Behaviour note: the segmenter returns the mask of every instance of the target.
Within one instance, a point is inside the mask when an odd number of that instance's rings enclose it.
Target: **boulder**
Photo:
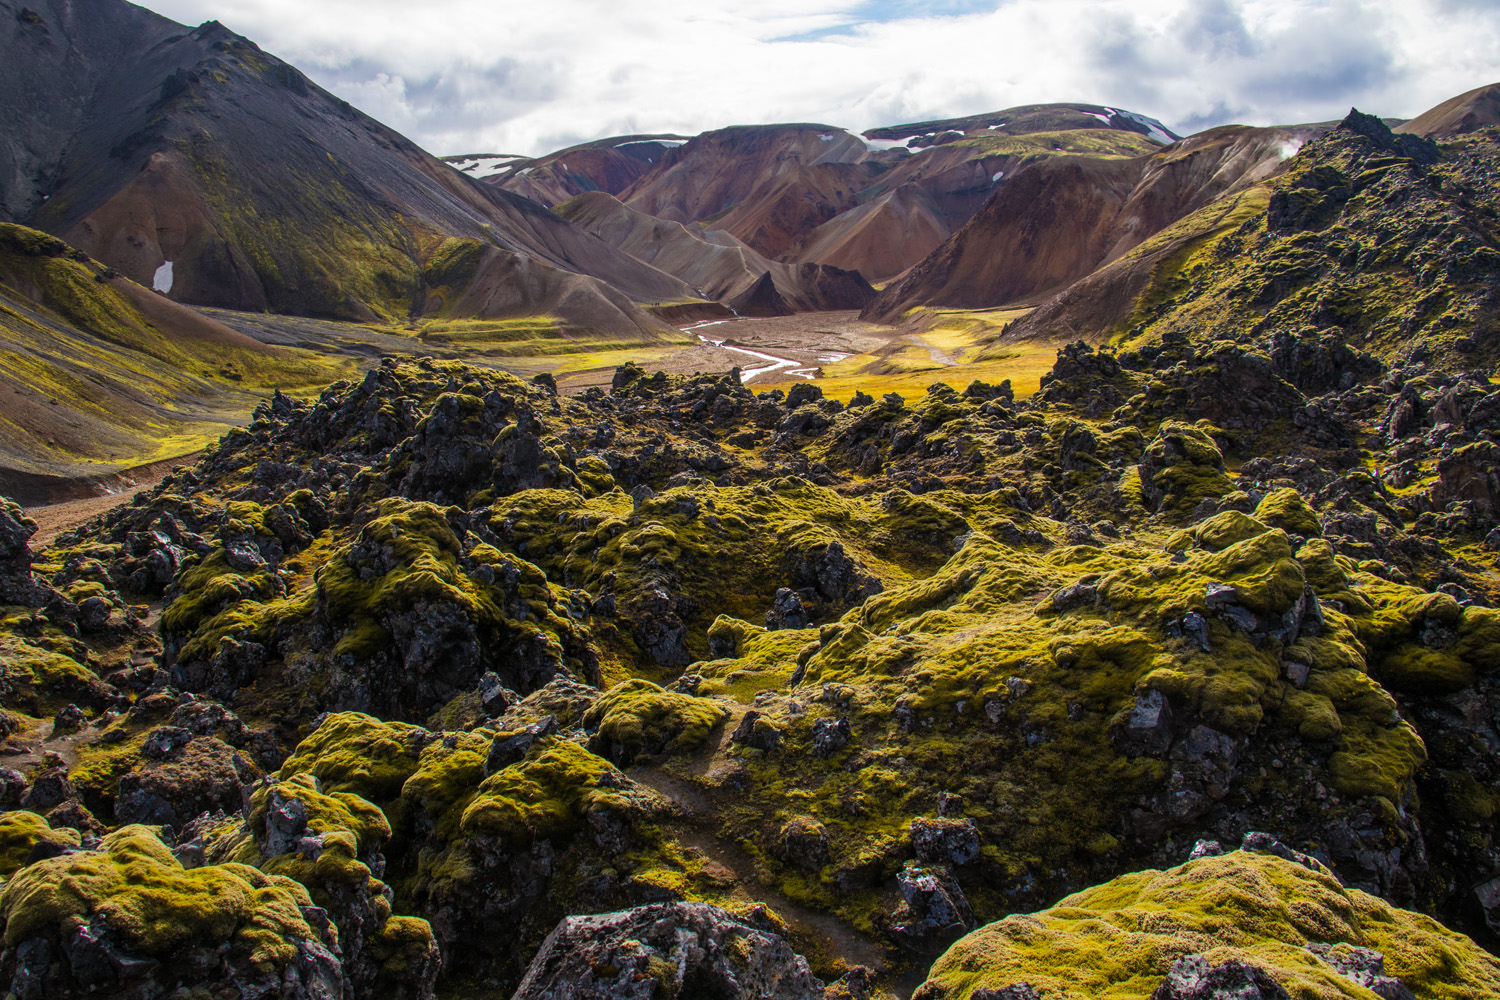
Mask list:
[[[648,905],[618,912],[564,918],[540,946],[512,1000],[652,1000],[657,997],[697,997],[727,1000],[814,1000],[822,995],[823,983],[814,977],[805,961],[779,935],[744,923],[723,909],[703,903],[675,902]]]

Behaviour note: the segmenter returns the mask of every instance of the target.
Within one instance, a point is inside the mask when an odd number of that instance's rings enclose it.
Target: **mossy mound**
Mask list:
[[[380,851],[391,838],[392,829],[382,809],[351,792],[323,792],[315,775],[301,772],[282,781],[260,785],[251,797],[246,817],[237,831],[216,836],[212,854],[217,858],[253,866],[267,873],[292,878],[307,889],[315,903],[327,911],[337,927],[347,974],[355,991],[377,990],[394,995],[408,991],[415,997],[429,992],[440,967],[437,942],[426,919],[392,915],[392,892],[372,868],[383,871],[387,863]]]
[[[62,849],[77,848],[80,844],[79,832],[70,828],[53,829],[45,818],[29,811],[13,811],[0,814],[0,877],[8,879],[13,873],[27,865],[34,850],[39,843]]]
[[[1046,1000],[1146,1000],[1161,983],[1176,959],[1202,953],[1214,967],[1233,958],[1263,969],[1294,997],[1327,1000],[1366,998],[1373,995],[1308,946],[1351,946],[1372,949],[1384,957],[1386,976],[1398,978],[1418,996],[1462,1000],[1494,996],[1500,988],[1500,962],[1462,935],[1450,931],[1428,917],[1399,909],[1376,897],[1343,886],[1327,872],[1271,855],[1240,852],[1202,858],[1170,870],[1136,872],[1068,897],[1041,913],[1010,917],[977,930],[954,945],[935,964],[916,996],[924,1000],[962,1000],[1026,981]]]
[[[1236,488],[1226,473],[1223,454],[1205,427],[1169,421],[1161,425],[1156,436],[1147,446],[1137,473],[1141,500],[1152,510],[1180,518],[1191,514],[1202,502],[1220,499]]]
[[[1310,505],[1294,488],[1281,488],[1265,495],[1257,506],[1255,513],[1256,518],[1267,524],[1284,530],[1291,534],[1315,538],[1322,533],[1320,521]]]
[[[60,954],[64,948],[76,956],[85,943],[103,958],[114,956],[117,964],[99,985],[140,988],[143,982],[160,991],[234,981],[238,987],[332,989],[336,995],[344,987],[336,937],[326,925],[320,926],[311,900],[301,884],[236,863],[185,869],[150,828],[128,825],[106,836],[98,850],[81,851],[39,861],[17,872],[0,891],[0,917],[4,922],[7,974],[16,971],[19,951],[40,940]],[[69,971],[57,973],[56,987],[63,989],[100,972],[75,958]],[[219,955],[211,961],[187,960]]]
[[[622,823],[648,816],[661,806],[656,796],[626,780],[612,764],[568,740],[553,740],[522,761],[499,770],[481,783],[477,793],[464,809],[460,827],[466,835],[484,835],[510,847],[525,846],[542,839],[565,838],[591,823]]]
[[[706,740],[714,727],[729,714],[725,708],[706,699],[664,690],[650,681],[636,679],[624,682],[608,690],[584,716],[584,726],[596,731],[595,742],[605,756],[619,764],[628,764],[641,754],[674,753],[694,750]]]
[[[419,757],[432,735],[418,726],[401,722],[385,722],[363,713],[348,712],[331,714],[299,744],[280,770],[280,777],[284,782],[301,773],[316,777],[323,791],[329,794],[350,793],[377,803],[389,802],[398,797],[405,782],[417,770]]]
[[[109,700],[111,689],[87,664],[87,651],[80,656],[71,642],[47,642],[46,637],[26,638],[7,634],[0,629],[0,706],[36,717],[51,715],[69,703],[91,708],[103,707]]]

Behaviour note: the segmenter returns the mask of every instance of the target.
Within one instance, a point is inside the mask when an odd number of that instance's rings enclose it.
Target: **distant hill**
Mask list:
[[[890,321],[919,306],[974,308],[1008,304],[1063,288],[1120,257],[1178,219],[1219,198],[1273,175],[1319,127],[1254,129],[1232,126],[1208,131],[1150,154],[1130,159],[1081,156],[1038,159],[1022,167],[962,229],[866,308],[867,316]]]
[[[894,126],[858,134],[824,123],[725,127],[690,138],[662,135],[613,137],[528,160],[497,162],[485,182],[553,206],[587,190],[608,193],[635,210],[664,219],[724,231],[771,260],[829,265],[858,271],[871,281],[886,281],[902,273],[964,224],[1017,168],[1038,159],[1073,156],[1135,157],[1177,138],[1153,119],[1097,105],[1037,105],[968,118]]]

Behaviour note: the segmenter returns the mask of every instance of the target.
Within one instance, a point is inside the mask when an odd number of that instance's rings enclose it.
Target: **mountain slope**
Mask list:
[[[1492,84],[1457,96],[1440,104],[1394,129],[1398,132],[1409,133],[1436,140],[1449,139],[1500,123],[1500,84]]]
[[[1354,112],[1337,128],[1305,147],[1275,184],[1264,211],[1158,268],[1127,321],[1130,336],[1154,340],[1190,330],[1199,336],[1243,330],[1259,334],[1310,329],[1336,332],[1340,339],[1389,357],[1426,358],[1446,368],[1500,357],[1500,199],[1492,179],[1500,165],[1500,134],[1492,128],[1462,138],[1441,150],[1413,135],[1391,133],[1380,120]]]
[[[613,285],[636,302],[670,300],[688,294],[683,284],[572,228],[533,203],[463,177],[405,139],[307,81],[300,72],[214,22],[190,30],[116,0],[92,4],[87,14],[63,0],[49,0],[20,29],[0,36],[0,90],[8,107],[5,157],[13,166],[5,200],[7,216],[61,236],[142,284],[151,285],[166,262],[172,263],[169,293],[178,301],[346,318],[402,320],[422,310],[426,297],[425,265],[447,237],[473,240],[525,264],[515,269],[555,283],[554,270],[587,275]],[[2,0],[3,13],[18,18],[18,5]],[[633,326],[654,322],[637,316]]]
[[[323,359],[304,351],[266,346],[125,279],[51,236],[19,226],[0,223],[0,401],[0,492],[15,493],[18,486],[61,476],[92,475],[195,450],[244,419],[258,400],[272,389],[316,386],[353,371],[350,362]]]
[[[702,297],[738,305],[749,301],[755,285],[769,278],[775,300],[766,303],[764,291],[757,301],[756,314],[763,315],[818,310],[860,309],[876,294],[858,274],[822,264],[788,264],[769,260],[722,230],[705,231],[637,212],[604,192],[593,192],[561,204],[556,209],[561,216],[618,248],[686,281]]]
[[[1036,159],[1016,172],[963,228],[867,307],[866,317],[891,320],[918,306],[973,308],[998,306],[1060,289],[1118,258],[1176,220],[1221,197],[1272,175],[1317,127],[1258,129],[1230,126],[1204,132],[1153,153],[1130,160],[1082,156]]]

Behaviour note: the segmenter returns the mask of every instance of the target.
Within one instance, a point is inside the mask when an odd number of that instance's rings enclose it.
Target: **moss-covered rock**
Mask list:
[[[1139,468],[1142,498],[1152,510],[1179,517],[1189,514],[1204,500],[1216,500],[1234,491],[1234,485],[1226,474],[1222,451],[1204,428],[1179,422],[1170,421],[1162,424],[1156,436],[1147,446]]]
[[[714,727],[729,714],[725,708],[706,699],[666,690],[649,681],[637,679],[623,682],[607,691],[583,717],[584,726],[595,731],[594,742],[603,755],[621,765],[630,764],[638,755],[690,751],[701,745]]]
[[[32,812],[19,810],[0,814],[0,877],[7,878],[30,862],[32,853],[39,844],[47,845],[43,850],[65,850],[78,847],[81,841],[78,831],[65,827],[54,830],[45,818]]]
[[[1136,872],[1065,898],[1048,911],[1005,918],[965,936],[937,961],[916,996],[926,1000],[963,1000],[1024,982],[1049,1000],[1082,1000],[1099,997],[1147,1000],[1178,959],[1202,954],[1212,967],[1236,959],[1261,969],[1293,996],[1334,1000],[1369,997],[1369,989],[1343,973],[1327,948],[1368,948],[1384,958],[1384,974],[1400,980],[1418,996],[1474,1000],[1500,991],[1500,962],[1468,939],[1419,914],[1404,911],[1358,890],[1345,888],[1327,872],[1273,855],[1239,852],[1203,858],[1169,870]]]
[[[265,872],[294,879],[308,890],[314,902],[328,912],[337,927],[347,977],[355,990],[394,996],[430,997],[440,966],[437,943],[426,920],[392,915],[391,891],[372,869],[384,871],[387,862],[380,852],[393,833],[383,810],[352,792],[324,793],[313,773],[297,773],[283,781],[261,784],[250,798],[248,811],[238,833],[217,838],[213,854],[219,858],[253,866]]]
[[[389,802],[399,796],[403,785],[417,769],[421,751],[431,740],[431,733],[418,726],[401,722],[384,722],[363,713],[347,712],[331,714],[299,744],[279,771],[282,781],[303,773],[315,777],[323,791],[329,794],[350,793],[376,803]]]
[[[1290,488],[1283,488],[1269,492],[1256,507],[1256,518],[1267,524],[1284,530],[1291,534],[1316,538],[1322,531],[1321,524],[1315,512],[1297,490]]]
[[[128,825],[105,837],[98,850],[80,851],[36,862],[15,874],[0,892],[0,911],[6,948],[1,971],[22,987],[65,996],[91,989],[161,992],[182,988],[234,988],[297,1000],[340,994],[345,986],[337,936],[299,883],[235,863],[185,869],[150,828]]]

